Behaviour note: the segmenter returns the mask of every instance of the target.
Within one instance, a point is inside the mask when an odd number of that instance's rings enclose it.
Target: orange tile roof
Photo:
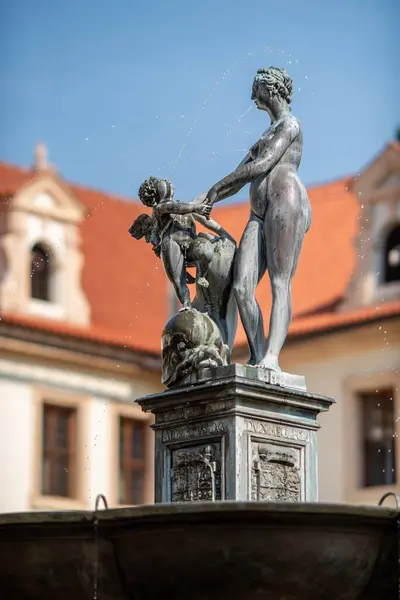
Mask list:
[[[167,285],[161,262],[157,260],[149,245],[131,239],[127,230],[132,221],[144,210],[141,204],[65,182],[87,208],[88,214],[81,227],[83,252],[85,259],[82,284],[92,309],[92,327],[78,328],[64,324],[14,315],[1,315],[4,321],[22,324],[71,336],[96,340],[103,343],[120,345],[150,352],[158,353],[160,348],[160,334],[168,316]],[[350,313],[336,313],[335,307],[345,293],[355,266],[356,256],[354,241],[358,231],[359,208],[355,195],[349,190],[350,178],[309,189],[313,212],[313,223],[306,237],[293,285],[293,321],[289,335],[304,335],[316,330],[320,331],[353,323],[375,319],[375,307]],[[212,215],[239,241],[249,214],[248,203],[217,206]],[[4,201],[35,176],[33,172],[0,162],[0,196]],[[269,281],[267,275],[258,288],[257,295],[264,315],[269,315],[270,305]],[[400,301],[380,307],[379,315],[400,314]],[[239,325],[237,344],[245,343],[244,331]]]
[[[45,330],[59,331],[61,335],[71,335],[92,338],[108,343],[112,341],[125,346],[159,353],[161,332],[167,319],[166,282],[161,263],[155,256],[149,245],[132,239],[128,232],[129,225],[140,213],[144,212],[142,205],[78,186],[68,184],[75,195],[88,208],[88,214],[81,227],[82,249],[85,259],[82,284],[92,310],[92,328],[81,329],[57,322],[38,319],[22,318],[22,322],[33,324]],[[0,196],[4,207],[4,199],[10,198],[21,187],[35,177],[34,173],[0,162]],[[12,315],[13,321],[21,319],[20,315]],[[2,319],[7,320],[7,315],[2,314]]]

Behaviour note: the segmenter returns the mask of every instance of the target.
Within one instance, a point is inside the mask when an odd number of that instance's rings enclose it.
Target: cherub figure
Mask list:
[[[197,234],[195,220],[222,238],[229,238],[235,243],[229,234],[217,223],[209,218],[211,207],[201,203],[204,197],[200,197],[189,203],[174,201],[174,188],[169,180],[151,177],[140,186],[139,193],[139,198],[144,205],[152,208],[152,216],[145,214],[140,215],[130,227],[129,232],[136,240],[145,237],[146,242],[153,244],[153,251],[162,259],[165,271],[174,288],[183,309],[191,308],[191,303],[189,291],[187,284],[196,282],[200,286],[208,289],[207,273],[214,254],[213,238],[210,234],[204,233]],[[187,267],[196,267],[196,279],[193,279],[187,271]]]

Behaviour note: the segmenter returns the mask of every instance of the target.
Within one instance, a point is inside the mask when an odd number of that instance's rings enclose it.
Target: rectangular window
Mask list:
[[[389,389],[383,391],[360,394],[362,417],[364,472],[364,487],[391,485],[396,483],[396,439],[393,394],[393,390]]]
[[[129,418],[120,417],[119,424],[119,504],[132,505],[142,504],[144,500],[145,451],[145,444],[146,430],[148,426],[145,422]]]
[[[76,441],[76,419],[77,413],[76,409],[54,405],[44,404],[43,408],[42,455],[42,494],[47,495],[73,498],[75,494]]]

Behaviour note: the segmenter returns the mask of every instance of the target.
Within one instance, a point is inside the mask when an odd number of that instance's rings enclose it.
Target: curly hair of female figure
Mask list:
[[[292,80],[285,70],[277,67],[270,67],[268,68],[262,68],[258,70],[254,80],[267,88],[267,90],[273,95],[278,95],[290,105],[293,88]]]

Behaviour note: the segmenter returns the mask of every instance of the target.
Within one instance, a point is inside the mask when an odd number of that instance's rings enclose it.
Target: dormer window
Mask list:
[[[84,258],[81,246],[81,226],[88,209],[75,193],[57,173],[47,160],[46,148],[41,144],[36,150],[36,158],[31,179],[24,179],[24,183],[9,200],[8,209],[2,216],[0,236],[0,311],[28,315],[33,318],[62,321],[77,326],[90,326],[90,306],[82,286],[82,271],[84,264]]]
[[[386,241],[384,260],[385,261],[384,268],[384,283],[400,282],[400,225],[397,225],[389,234]]]
[[[48,302],[51,300],[50,295],[50,289],[51,265],[49,251],[45,249],[43,245],[39,244],[35,244],[31,251],[31,297],[34,299],[40,300]]]

